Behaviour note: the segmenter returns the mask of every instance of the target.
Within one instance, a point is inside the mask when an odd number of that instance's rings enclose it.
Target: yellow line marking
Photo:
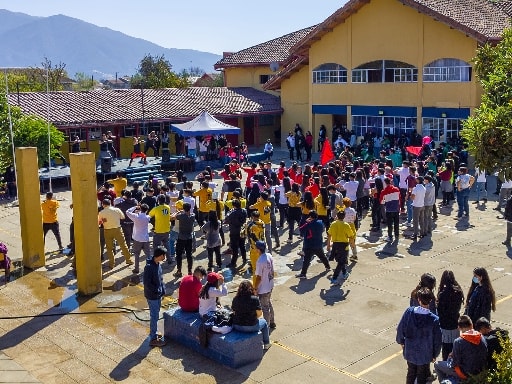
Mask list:
[[[364,370],[360,372],[355,375],[357,377],[359,377],[367,373],[384,364],[398,356],[402,355],[402,351],[400,351],[380,361]]]
[[[368,383],[366,380],[362,379],[351,373],[339,368],[332,365],[310,355],[308,355],[299,351],[289,347],[279,342],[275,341],[274,340],[273,344],[278,346],[287,351],[304,358],[305,359],[313,362],[325,367],[354,379]]]
[[[508,296],[496,301],[496,304],[500,304],[505,301],[512,298],[512,295],[510,295]]]

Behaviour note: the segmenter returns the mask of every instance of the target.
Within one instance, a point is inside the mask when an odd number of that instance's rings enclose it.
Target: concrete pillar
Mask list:
[[[97,199],[96,195],[97,189],[95,155],[91,152],[83,152],[79,153],[70,154],[71,185],[72,191],[73,211],[76,265],[78,290],[80,295],[90,295],[102,292],[102,274],[100,250],[98,220]]]
[[[16,171],[19,205],[21,234],[22,240],[23,264],[26,268],[35,269],[45,265],[44,241],[42,223],[41,200],[39,192],[39,182],[38,165],[37,148],[33,147],[20,147],[15,149],[16,157]]]

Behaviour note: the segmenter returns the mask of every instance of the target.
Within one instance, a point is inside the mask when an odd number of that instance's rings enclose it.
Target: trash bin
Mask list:
[[[104,173],[110,173],[112,170],[112,157],[102,157],[101,160],[101,172]]]

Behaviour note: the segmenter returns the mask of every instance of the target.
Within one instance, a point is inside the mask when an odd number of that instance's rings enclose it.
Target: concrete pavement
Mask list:
[[[273,345],[261,362],[233,370],[213,362],[179,345],[171,343],[161,349],[148,347],[148,314],[139,275],[133,275],[118,253],[116,268],[112,271],[104,270],[103,293],[90,297],[76,297],[76,281],[68,256],[48,253],[46,267],[33,271],[22,271],[18,266],[14,272],[15,280],[0,288],[0,348],[8,359],[0,359],[0,378],[20,371],[20,382],[63,383],[105,383],[118,381],[128,383],[332,383],[399,383],[405,380],[406,365],[395,339],[396,326],[422,273],[431,272],[439,279],[444,269],[452,269],[466,293],[475,266],[487,267],[497,296],[498,304],[492,320],[496,326],[512,330],[512,251],[501,244],[505,235],[505,221],[496,219],[495,202],[490,199],[486,206],[471,205],[470,220],[453,220],[454,211],[443,209],[432,237],[422,239],[415,243],[402,237],[398,243],[390,245],[369,231],[369,218],[365,219],[358,233],[359,262],[350,264],[351,276],[340,286],[331,286],[323,265],[313,262],[306,281],[294,278],[301,266],[299,237],[291,244],[286,244],[287,231],[281,231],[281,251],[273,253],[278,277],[273,296],[277,327],[271,334]],[[0,240],[8,244],[10,256],[15,260],[21,257],[18,208],[3,205],[1,211]],[[68,238],[67,229],[71,219],[71,192],[56,189],[57,198],[61,199],[59,217],[64,243]],[[172,276],[173,266],[164,264],[165,280],[169,296],[164,301],[165,306],[174,305],[178,280]],[[221,302],[229,305],[241,277],[224,270],[231,294]],[[194,262],[206,265],[206,252],[200,243]],[[58,249],[50,232],[47,237],[47,250]],[[491,179],[489,191],[494,191]]]

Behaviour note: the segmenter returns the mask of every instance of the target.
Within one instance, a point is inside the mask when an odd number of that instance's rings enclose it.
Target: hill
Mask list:
[[[179,72],[192,66],[201,68],[206,72],[212,72],[214,63],[218,61],[221,57],[215,54],[188,49],[165,48],[145,40],[129,36],[120,32],[85,22],[81,20],[62,15],[58,15],[47,17],[36,17],[0,9],[0,67],[10,67],[39,66],[46,56],[54,63],[63,62],[70,77],[74,77],[75,73],[82,72],[93,76],[97,79],[115,77],[116,71],[119,76],[135,74],[140,61],[146,54],[157,55],[163,55],[172,65],[174,71]]]

